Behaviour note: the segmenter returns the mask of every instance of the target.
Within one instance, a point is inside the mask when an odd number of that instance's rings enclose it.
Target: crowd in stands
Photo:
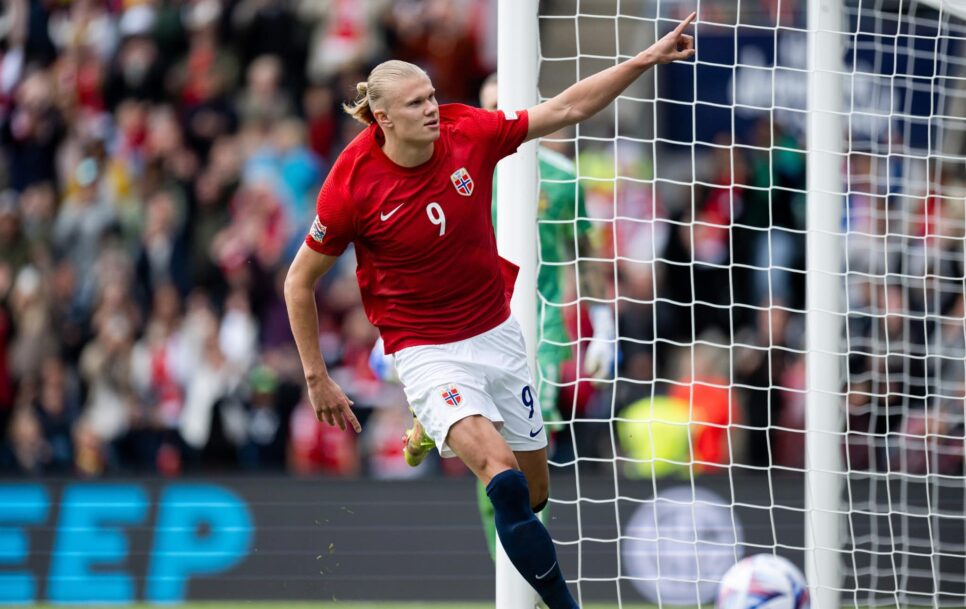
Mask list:
[[[9,0],[0,26],[0,473],[100,476],[120,472],[178,474],[202,471],[286,471],[303,474],[387,477],[467,473],[455,460],[430,460],[418,470],[405,466],[400,439],[409,417],[400,387],[377,380],[367,361],[377,335],[361,308],[351,254],[344,257],[319,285],[320,347],[335,379],[355,401],[364,432],[359,436],[317,423],[306,397],[281,291],[286,269],[313,219],[315,196],[335,156],[361,127],[338,109],[373,64],[391,56],[425,66],[441,100],[475,103],[478,87],[495,66],[493,2],[478,0]],[[804,401],[804,223],[805,163],[800,138],[766,122],[754,128],[747,147],[720,148],[703,163],[692,198],[653,184],[654,169],[641,150],[616,156],[611,145],[566,150],[579,155],[589,214],[595,227],[591,256],[617,260],[604,270],[618,304],[619,356],[616,382],[578,382],[576,364],[564,370],[559,405],[563,418],[583,421],[557,435],[556,458],[614,456],[613,416],[628,418],[656,394],[664,405],[693,407],[700,432],[693,437],[704,472],[726,463],[803,465]],[[922,432],[942,422],[942,438],[962,436],[962,413],[947,416],[962,395],[963,372],[947,354],[924,348],[938,341],[963,353],[962,250],[962,217],[939,191],[961,177],[945,176],[919,215],[957,222],[909,224],[898,232],[888,225],[889,210],[909,205],[865,178],[887,169],[858,154],[850,162],[849,222],[866,222],[868,244],[850,243],[851,312],[889,305],[890,316],[851,316],[849,329],[868,339],[852,359],[847,387],[853,466],[880,469],[894,447],[864,433],[904,424]],[[875,279],[879,264],[910,264],[913,259],[934,270],[943,302],[930,300],[935,291]],[[882,352],[885,337],[920,346],[933,360]],[[590,336],[586,313],[567,308],[572,336]],[[618,429],[619,452],[642,456],[625,429]],[[909,320],[927,310],[951,322],[916,325]],[[890,400],[924,414],[897,421]],[[961,442],[949,450],[948,471],[962,467]],[[942,368],[940,391],[925,371]],[[634,180],[608,180],[608,168]],[[729,435],[729,422],[744,426]]]
[[[487,1],[200,0],[10,0],[2,13],[0,56],[0,364],[0,469],[8,472],[98,475],[118,471],[179,473],[200,467],[387,475],[401,458],[400,427],[406,423],[401,392],[379,386],[365,364],[376,334],[362,313],[350,258],[327,276],[319,291],[322,351],[356,398],[367,430],[359,439],[318,425],[304,395],[280,287],[288,264],[312,223],[315,196],[336,154],[361,128],[338,108],[373,64],[392,55],[427,67],[443,100],[473,102],[481,81],[494,66]]]

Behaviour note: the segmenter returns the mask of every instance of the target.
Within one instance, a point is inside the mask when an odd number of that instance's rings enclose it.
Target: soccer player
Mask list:
[[[316,219],[289,270],[284,287],[289,316],[305,374],[309,398],[320,421],[361,431],[347,396],[329,376],[318,347],[318,326],[314,287],[351,242],[356,246],[357,275],[367,316],[380,331],[387,353],[392,354],[410,405],[443,456],[458,456],[485,486],[494,509],[496,530],[511,562],[551,609],[577,608],[557,561],[553,541],[535,514],[546,505],[548,494],[547,439],[531,385],[522,333],[508,310],[516,269],[498,256],[489,213],[494,165],[525,141],[543,136],[595,115],[651,66],[692,57],[694,40],[683,31],[696,18],[694,13],[670,33],[633,58],[576,83],[557,96],[528,110],[493,112],[455,104],[438,106],[429,77],[417,66],[395,60],[378,65],[358,88],[358,99],[345,110],[369,126],[341,153],[318,195]]]
[[[586,218],[583,189],[578,183],[574,162],[544,145],[537,152],[541,182],[538,210],[538,219],[546,221],[539,226],[538,237],[541,260],[560,264],[591,252],[590,235],[591,227],[588,221],[573,222],[577,217]],[[563,287],[567,282],[568,266],[550,264],[541,267],[537,280],[537,290],[548,306],[538,306],[538,322],[543,340],[539,346],[536,360],[543,382],[536,388],[544,422],[552,429],[561,416],[557,408],[560,374],[563,364],[574,358],[575,350],[567,344],[570,340],[561,307]],[[583,359],[584,371],[588,376],[605,377],[613,372],[614,356],[613,342],[615,330],[610,305],[592,305],[590,312],[594,334]],[[414,419],[414,427],[406,432],[405,457],[410,465],[417,466],[436,445],[427,435],[418,420]],[[601,301],[605,296],[604,278],[598,269],[583,268],[587,263],[581,263],[581,270],[578,274],[582,295]],[[387,381],[398,381],[391,357],[385,355],[381,339],[373,348],[370,360],[371,369],[380,378]],[[495,72],[487,78],[480,90],[480,108],[494,111],[497,106],[497,78]],[[481,486],[480,507],[487,530],[487,541],[493,555],[495,531],[492,524],[492,507]],[[492,207],[493,226],[497,224],[495,186]]]
[[[540,259],[551,263],[572,260],[591,251],[589,222],[583,221],[570,224],[562,222],[586,217],[582,187],[578,184],[574,162],[544,145],[537,152],[541,185],[538,212],[538,219],[548,221],[539,226],[538,235]],[[536,358],[542,381],[537,388],[537,399],[546,428],[551,431],[561,416],[557,407],[560,373],[563,364],[574,357],[574,349],[566,344],[570,341],[561,307],[552,305],[562,303],[564,286],[567,280],[567,266],[545,265],[539,271],[536,288],[547,305],[538,307],[538,322],[542,339]],[[591,307],[594,336],[584,358],[584,372],[591,376],[606,376],[612,371],[614,326],[609,305],[598,304]],[[413,428],[406,431],[404,452],[407,463],[413,466],[419,465],[436,444],[414,417]],[[496,533],[493,507],[482,484],[478,482],[477,499],[490,556],[494,558]],[[595,299],[604,299],[603,277],[592,269],[583,268],[579,274],[582,294]],[[373,370],[383,380],[393,380],[394,367],[390,357],[385,356],[382,341],[377,341],[369,361]],[[495,72],[487,78],[480,90],[480,108],[494,111],[497,106],[497,80]],[[491,212],[494,228],[497,224],[495,186]]]

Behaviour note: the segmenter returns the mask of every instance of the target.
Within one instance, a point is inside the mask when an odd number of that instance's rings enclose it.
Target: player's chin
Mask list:
[[[438,124],[437,124],[433,126],[424,126],[422,133],[422,139],[427,142],[434,142],[440,138],[440,132]]]

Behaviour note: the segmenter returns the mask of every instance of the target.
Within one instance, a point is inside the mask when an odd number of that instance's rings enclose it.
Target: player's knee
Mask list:
[[[491,479],[500,473],[509,470],[519,470],[515,461],[497,456],[485,456],[480,461],[478,466],[481,472]]]

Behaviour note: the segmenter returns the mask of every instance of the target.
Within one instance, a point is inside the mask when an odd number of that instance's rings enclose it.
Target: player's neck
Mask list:
[[[392,140],[387,138],[382,147],[384,154],[394,163],[402,167],[410,168],[418,166],[430,160],[433,155],[435,142],[431,142],[414,146],[404,144],[396,140]]]

